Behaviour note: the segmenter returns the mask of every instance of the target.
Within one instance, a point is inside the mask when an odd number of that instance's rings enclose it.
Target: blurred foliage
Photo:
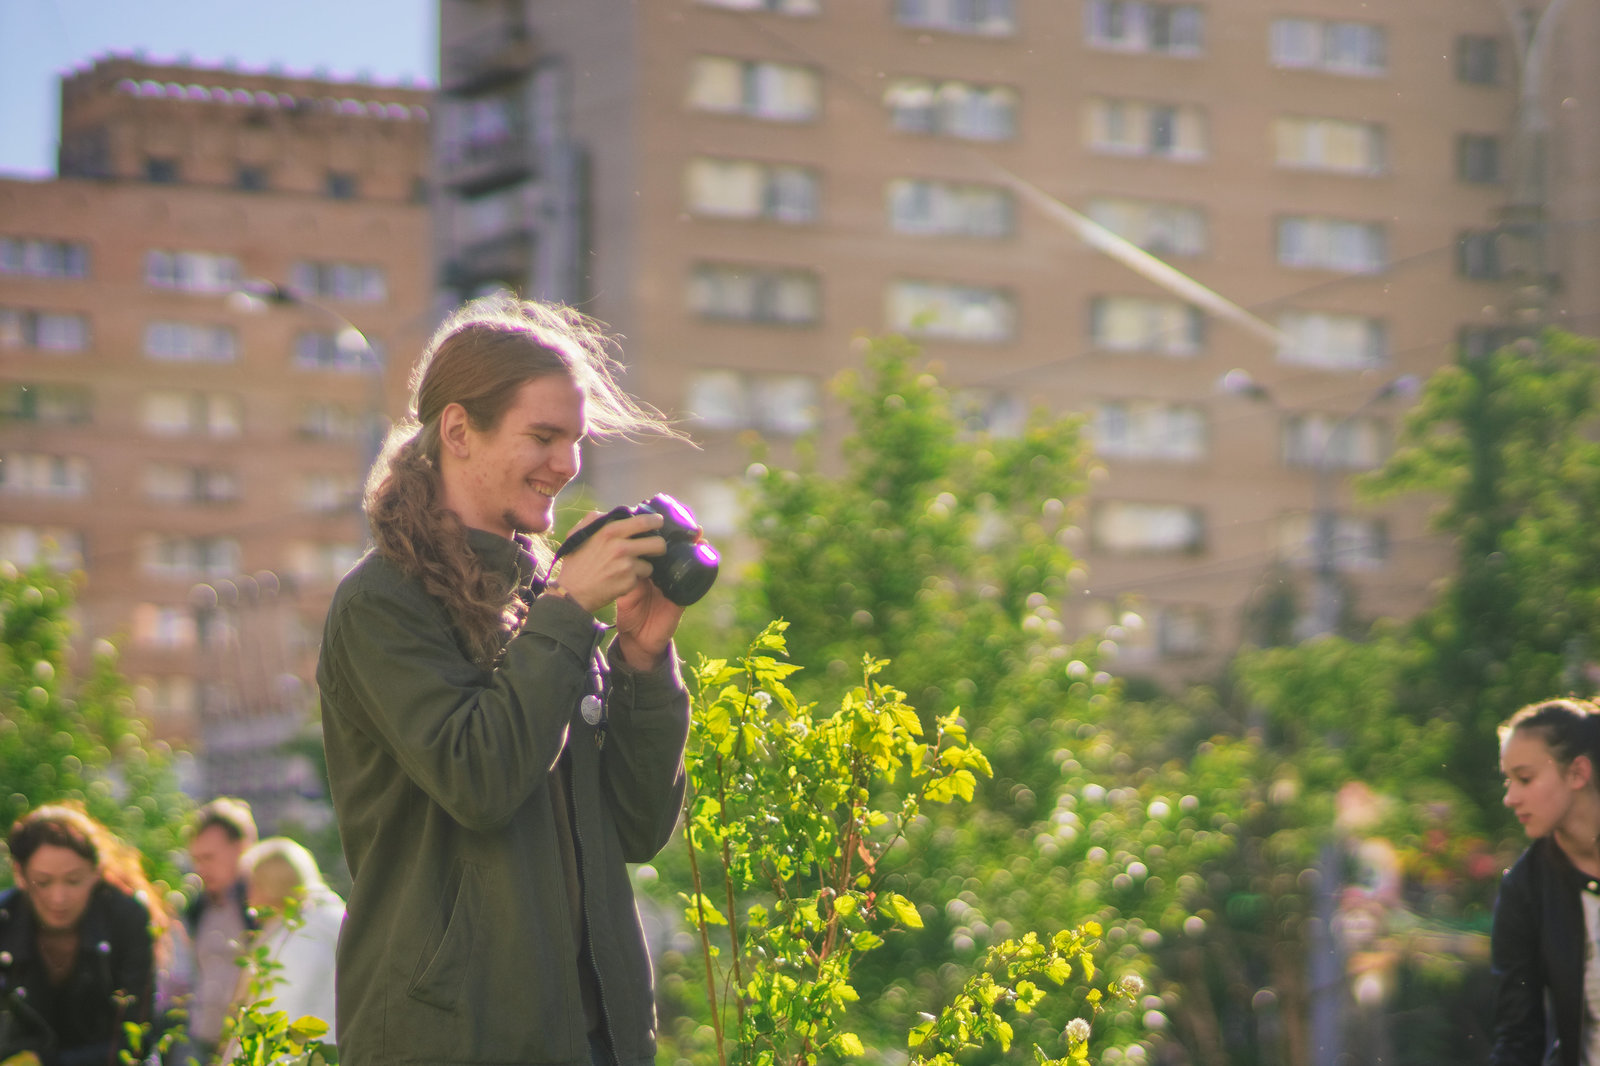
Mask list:
[[[927,739],[918,716],[902,692],[877,680],[888,663],[866,658],[860,679],[828,714],[797,701],[785,682],[798,668],[775,657],[785,652],[784,623],[767,626],[739,661],[703,660],[693,674],[695,696],[686,765],[690,786],[685,832],[690,878],[683,921],[699,937],[699,962],[682,956],[679,981],[700,987],[710,1025],[683,1030],[670,1054],[696,1061],[753,1066],[794,1066],[867,1054],[868,1043],[854,1029],[855,971],[862,959],[884,948],[888,934],[921,928],[933,908],[890,888],[905,835],[929,807],[969,802],[990,767],[953,712],[939,718]],[[981,961],[962,967],[960,986],[947,1001],[900,1005],[880,1020],[910,1035],[882,1045],[869,1033],[875,1059],[889,1047],[911,1045],[913,1064],[950,1064],[957,1055],[986,1047],[1010,1050],[1018,1022],[1034,1015],[1059,985],[1073,989],[1062,1008],[1078,1020],[1056,1028],[1032,1052],[1039,1062],[1086,1061],[1093,1019],[1107,1002],[1135,996],[1131,985],[1096,983],[1100,928],[1087,923],[1043,938],[1031,932],[996,945]]]
[[[1113,678],[1106,658],[1137,617],[1124,618],[1106,632],[1069,641],[1054,610],[1082,575],[1069,549],[1085,486],[1086,450],[1076,418],[1034,415],[1022,436],[1006,439],[964,425],[953,399],[903,339],[870,341],[863,370],[840,379],[850,421],[838,474],[824,474],[813,441],[794,470],[752,466],[750,528],[758,561],[738,590],[738,616],[750,631],[772,616],[786,619],[793,660],[821,671],[790,682],[803,697],[840,682],[862,654],[888,660],[928,726],[955,711],[994,768],[961,810],[927,809],[907,824],[886,887],[922,905],[922,927],[901,929],[854,966],[859,1032],[871,1047],[894,1047],[894,1022],[910,1005],[953,1000],[970,968],[1021,930],[1060,931],[1092,921],[1104,928],[1105,970],[1146,978],[1138,1005],[1108,1011],[1095,1023],[1105,1062],[1310,1063],[1315,1042],[1336,1039],[1354,1056],[1412,1063],[1470,1060],[1483,1047],[1487,906],[1508,851],[1493,807],[1493,727],[1523,696],[1475,716],[1449,686],[1470,631],[1481,646],[1501,623],[1450,618],[1488,603],[1456,592],[1418,625],[1383,623],[1362,637],[1242,650],[1218,685],[1170,695]],[[1597,545],[1572,520],[1596,508],[1591,346],[1555,337],[1548,358],[1499,363],[1474,400],[1502,413],[1477,447],[1449,452],[1446,417],[1474,418],[1451,371],[1429,389],[1392,467],[1374,479],[1395,491],[1478,484],[1450,465],[1488,456],[1526,478],[1511,494],[1480,583],[1512,592],[1495,574],[1512,550],[1530,553],[1510,566],[1520,576],[1548,549],[1566,553],[1561,582],[1530,582],[1542,599],[1495,604],[1508,619],[1530,614],[1523,655],[1537,645],[1545,673],[1517,682],[1530,700],[1571,655],[1572,590],[1593,611]],[[1251,630],[1268,645],[1287,631],[1295,605],[1277,599],[1252,605]],[[1014,1021],[1014,1039],[1046,1046],[1069,1019],[1047,1007]],[[1567,427],[1533,426],[1556,391],[1583,393],[1554,408]],[[1463,498],[1444,522],[1476,523],[1476,504]],[[706,1019],[669,994],[685,1032]],[[689,874],[663,855],[662,884],[681,885]],[[964,1053],[963,1062],[995,1061],[993,1049]],[[1553,375],[1548,383],[1514,385],[1527,374]],[[1511,659],[1476,678],[1512,673]],[[1427,463],[1413,449],[1439,448]]]
[[[0,783],[0,824],[6,831],[24,812],[45,803],[68,799],[82,800],[89,813],[144,854],[147,875],[173,890],[181,881],[182,827],[193,805],[178,787],[173,754],[164,743],[152,741],[137,714],[128,684],[118,671],[115,647],[101,640],[88,650],[87,671],[73,677],[70,650],[74,577],[41,567],[21,570],[9,563],[0,563]],[[0,869],[0,883],[10,883],[9,863]]]
[[[1600,654],[1600,539],[1594,531],[1600,499],[1600,342],[1549,329],[1480,358],[1463,357],[1433,375],[1407,420],[1397,449],[1387,465],[1367,478],[1363,487],[1373,497],[1420,492],[1440,499],[1433,524],[1457,540],[1458,565],[1438,600],[1409,630],[1426,660],[1410,677],[1406,695],[1414,714],[1456,722],[1455,738],[1442,769],[1458,786],[1491,810],[1498,798],[1498,754],[1492,739],[1495,727],[1523,704],[1563,693],[1592,694],[1600,681],[1594,661]]]

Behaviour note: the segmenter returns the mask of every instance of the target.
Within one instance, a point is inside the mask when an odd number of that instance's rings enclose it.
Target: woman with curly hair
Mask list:
[[[15,888],[0,896],[0,1059],[31,1050],[45,1066],[87,1066],[120,1061],[120,1050],[140,1051],[125,1027],[151,1024],[156,974],[155,943],[166,925],[167,917],[144,875],[138,853],[74,803],[38,806],[11,826],[8,844]]]

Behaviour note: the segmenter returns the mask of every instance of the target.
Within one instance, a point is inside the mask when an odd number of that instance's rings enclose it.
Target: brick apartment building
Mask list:
[[[109,56],[63,78],[59,177],[0,182],[0,558],[22,564],[47,559],[84,572],[78,610],[85,640],[115,639],[140,707],[160,734],[198,743],[213,754],[265,744],[305,719],[321,619],[335,581],[364,546],[357,499],[376,435],[403,406],[407,371],[432,323],[426,197],[430,94],[424,90],[162,64]],[[239,301],[237,290],[264,281],[294,294],[290,302]],[[249,791],[248,768],[212,761],[229,791]]]
[[[1494,0],[1425,0],[1355,8],[1341,0],[1242,0],[1228,4],[1102,0],[670,0],[658,4],[441,0],[441,81],[434,160],[436,281],[456,297],[499,284],[581,303],[627,336],[631,386],[662,408],[691,416],[706,447],[595,464],[596,491],[625,500],[662,488],[683,494],[725,536],[750,428],[778,442],[840,424],[824,383],[853,360],[858,332],[912,331],[981,421],[1003,429],[1039,403],[1091,418],[1100,467],[1081,526],[1087,576],[1064,617],[1089,631],[1137,614],[1142,623],[1121,632],[1121,670],[1203,678],[1237,642],[1246,612],[1282,587],[1298,586],[1300,610],[1313,619],[1313,564],[1333,565],[1348,608],[1365,617],[1416,611],[1449,563],[1448,547],[1427,533],[1423,500],[1364,507],[1348,493],[1348,478],[1388,453],[1405,400],[1386,386],[1446,363],[1457,343],[1486,349],[1511,325],[1545,321],[1593,331],[1600,288],[1600,8],[1569,4],[1527,44],[1539,7],[1514,27]],[[1254,315],[1267,330],[1240,327],[1099,253],[1034,203],[1018,178],[1150,252]],[[1516,135],[1524,66],[1550,132],[1536,152]],[[1217,379],[1238,367],[1266,390],[1266,401],[1218,393]],[[1527,159],[1542,160],[1544,180],[1527,181]]]

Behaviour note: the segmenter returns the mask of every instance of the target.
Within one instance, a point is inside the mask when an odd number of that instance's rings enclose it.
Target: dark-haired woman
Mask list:
[[[1596,784],[1600,759],[1600,708],[1584,700],[1555,698],[1519,710],[1499,730],[1506,803],[1533,841],[1503,878],[1493,917],[1492,966],[1496,991],[1492,1066],[1600,1066],[1600,958],[1595,945],[1600,932],[1600,790]]]
[[[0,896],[0,1060],[23,1051],[35,1052],[43,1066],[88,1066],[121,1062],[121,1050],[140,1051],[128,1042],[126,1023],[149,1024],[155,980],[154,941],[149,890],[136,853],[76,805],[62,804],[39,807],[15,822],[8,838],[15,887]]]

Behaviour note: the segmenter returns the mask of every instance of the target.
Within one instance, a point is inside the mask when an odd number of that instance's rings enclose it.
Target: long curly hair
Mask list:
[[[496,663],[508,639],[518,631],[527,610],[504,577],[486,571],[468,547],[466,528],[457,515],[440,505],[440,415],[452,402],[462,405],[474,430],[487,433],[497,427],[523,384],[555,373],[569,377],[585,392],[589,435],[597,439],[638,439],[653,435],[684,438],[661,413],[621,390],[615,341],[599,322],[570,307],[525,300],[503,292],[468,302],[447,318],[434,334],[412,374],[409,415],[392,429],[366,483],[365,505],[376,549],[445,605],[472,659],[486,666]],[[535,553],[548,559],[548,544],[536,537]]]
[[[91,864],[100,878],[120,891],[139,900],[149,912],[151,926],[158,936],[166,930],[171,917],[161,897],[153,888],[144,872],[140,853],[88,813],[81,802],[70,800],[38,806],[18,819],[9,830],[7,846],[11,859],[24,871],[40,846],[50,845],[70,850]]]

